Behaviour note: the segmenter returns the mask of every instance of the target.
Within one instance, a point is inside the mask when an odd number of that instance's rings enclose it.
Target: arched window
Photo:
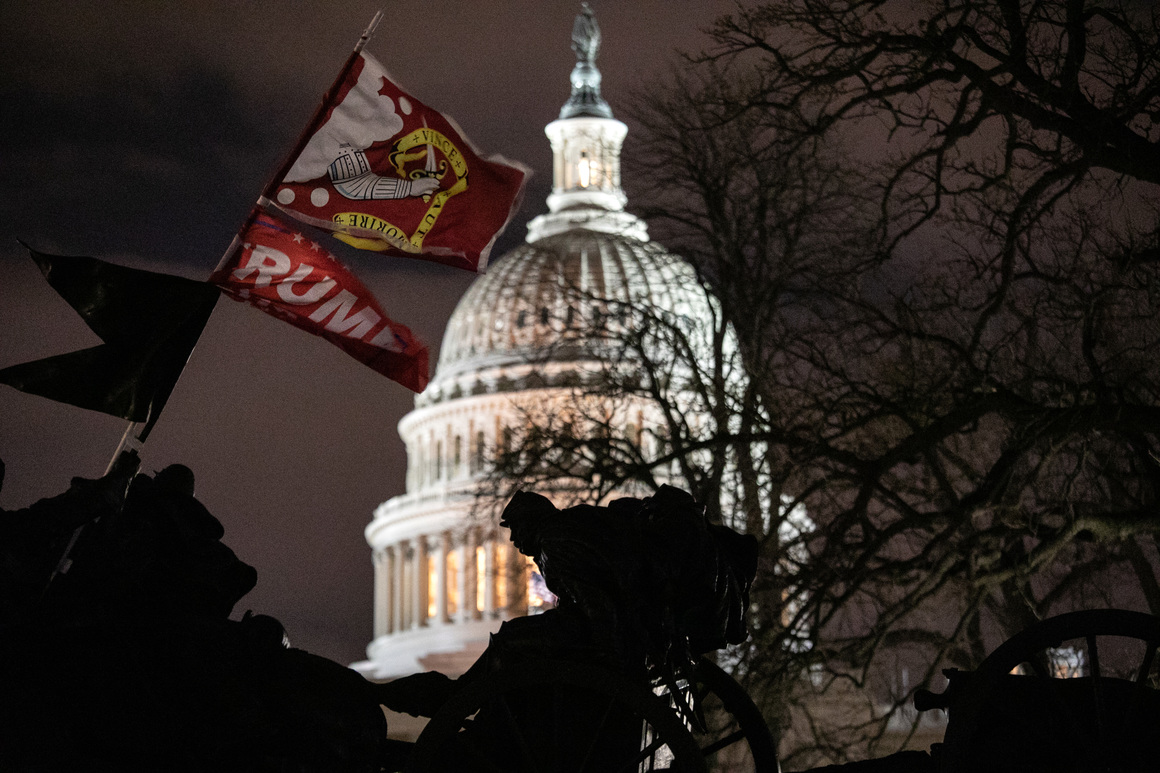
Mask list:
[[[473,468],[472,473],[481,471],[484,465],[484,457],[486,446],[486,439],[484,431],[481,430],[476,433],[475,447],[472,459]]]
[[[511,447],[512,435],[512,431],[510,427],[499,425],[497,428],[497,434],[495,444],[495,458],[498,459],[508,452]]]

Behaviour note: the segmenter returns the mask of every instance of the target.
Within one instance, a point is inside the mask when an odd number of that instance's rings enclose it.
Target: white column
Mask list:
[[[384,606],[386,633],[392,633],[398,630],[395,620],[398,591],[396,587],[399,579],[396,567],[396,552],[393,546],[387,546],[384,550],[384,572],[386,576],[385,593],[386,598]]]
[[[436,579],[435,600],[435,612],[434,617],[436,624],[442,624],[450,621],[447,612],[447,555],[450,549],[451,542],[450,533],[445,531],[440,535],[435,560],[435,575]]]
[[[389,612],[390,608],[390,578],[388,558],[385,550],[379,549],[372,552],[374,578],[373,634],[375,638],[388,634],[390,626]]]
[[[465,456],[464,463],[469,474],[473,475],[478,471],[475,463],[476,457],[476,446],[477,440],[474,419],[469,419],[467,434],[465,441]]]
[[[394,558],[393,565],[394,582],[392,589],[392,632],[398,632],[404,629],[406,624],[405,615],[405,601],[404,590],[406,582],[406,560],[408,544],[404,541],[397,544],[392,550]]]
[[[458,563],[459,571],[457,579],[459,606],[457,610],[457,619],[463,623],[472,620],[475,609],[474,590],[475,589],[473,568],[475,560],[473,529],[468,527],[460,536],[459,543],[457,548],[460,558]]]
[[[417,628],[428,625],[427,615],[428,597],[427,545],[425,536],[419,535],[415,540],[413,567],[412,575],[413,579],[413,611],[412,628]]]
[[[496,587],[495,541],[493,536],[489,535],[484,542],[484,564],[482,568],[484,575],[484,604],[483,615],[485,619],[492,619],[496,613],[496,601],[495,597]]]
[[[454,450],[454,433],[451,424],[447,423],[444,442],[445,454],[445,472],[444,479],[449,481],[454,479],[456,472],[455,467]]]

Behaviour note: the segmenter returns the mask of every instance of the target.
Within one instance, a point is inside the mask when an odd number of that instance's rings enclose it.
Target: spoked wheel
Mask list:
[[[1115,772],[1156,770],[1155,733],[1160,724],[1160,693],[1157,689],[1156,652],[1160,642],[1160,618],[1124,610],[1094,610],[1066,614],[1043,621],[1014,636],[989,655],[975,672],[955,676],[964,681],[951,700],[948,727],[939,757],[939,773],[965,773],[969,771],[1102,771]]]
[[[694,683],[686,694],[696,718],[692,732],[709,769],[715,773],[775,773],[779,771],[776,743],[762,715],[745,690],[719,666],[703,657],[697,664]]]
[[[547,660],[528,663],[491,674],[460,689],[429,722],[411,751],[406,768],[409,773],[431,773],[435,771],[485,771],[497,773],[638,773],[653,770],[670,770],[685,773],[708,773],[700,748],[673,709],[650,690],[620,675],[591,664]]]

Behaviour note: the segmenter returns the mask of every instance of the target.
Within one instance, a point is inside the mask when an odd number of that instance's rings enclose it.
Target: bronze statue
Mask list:
[[[0,511],[0,722],[0,771],[76,770],[179,771],[229,770],[378,773],[387,762],[387,726],[372,685],[343,665],[289,646],[278,620],[247,612],[241,621],[228,619],[233,607],[256,584],[256,572],[221,541],[225,528],[194,496],[194,475],[186,466],[172,464],[152,477],[138,474],[131,483],[121,470],[97,480],[74,479],[69,491],[19,511]],[[86,525],[70,554],[71,568],[46,585],[72,529]]]
[[[516,549],[535,560],[549,589],[558,597],[558,607],[538,615],[506,621],[479,660],[459,681],[467,682],[505,666],[546,658],[594,661],[634,679],[641,679],[651,667],[670,683],[689,675],[699,655],[746,640],[749,590],[757,569],[757,539],[709,521],[703,508],[686,492],[664,485],[653,496],[643,499],[621,498],[606,506],[582,505],[559,510],[544,496],[529,492],[518,492],[504,509],[500,525],[508,527]],[[431,716],[456,689],[455,681],[430,672],[401,679],[381,687],[380,700],[390,708],[419,716]]]
[[[572,49],[576,54],[578,61],[593,65],[599,52],[601,40],[601,34],[593,12],[587,2],[581,3],[582,9],[575,19],[572,34]]]
[[[612,110],[600,94],[601,75],[595,63],[601,44],[601,34],[593,12],[587,3],[582,3],[581,12],[577,15],[573,26],[571,47],[576,55],[577,60],[570,76],[571,92],[569,99],[561,109],[560,118],[564,119],[581,116],[612,118]]]

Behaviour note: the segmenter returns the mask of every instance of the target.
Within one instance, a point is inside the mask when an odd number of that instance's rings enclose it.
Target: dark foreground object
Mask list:
[[[380,771],[385,753],[386,725],[371,684],[338,663],[286,646],[281,625],[271,617],[247,614],[241,622],[228,619],[236,602],[255,586],[257,573],[221,542],[223,526],[193,496],[193,473],[177,464],[151,477],[122,468],[99,480],[75,479],[68,492],[17,511],[0,511],[0,771]],[[61,573],[55,572],[77,527],[82,527]]]
[[[506,507],[501,524],[510,527],[516,548],[533,558],[560,604],[549,612],[504,623],[479,661],[458,681],[428,673],[399,680],[388,686],[398,691],[385,705],[432,718],[411,753],[406,771],[506,771],[510,773],[664,770],[704,773],[710,763],[741,762],[745,770],[776,772],[776,747],[756,707],[731,678],[700,655],[745,639],[748,593],[756,568],[757,542],[707,520],[703,509],[687,493],[666,486],[647,499],[620,498],[606,507],[583,505],[558,511],[546,498],[530,493],[517,494]]]
[[[699,773],[723,754],[748,754],[760,772],[776,770],[776,750],[760,715],[733,680],[698,655],[746,638],[745,613],[756,560],[756,542],[710,522],[688,494],[666,487],[650,498],[559,511],[537,494],[519,495],[504,514],[518,548],[536,559],[561,605],[547,614],[506,622],[478,663],[459,681],[431,672],[376,686],[334,662],[288,647],[278,621],[258,614],[230,621],[233,606],[256,584],[256,573],[221,542],[224,528],[195,498],[192,472],[177,464],[149,478],[130,464],[98,480],[75,479],[68,492],[19,511],[0,512],[0,771],[267,771],[280,773],[478,770],[635,771],[649,767]],[[381,706],[434,718],[415,746],[389,741]]]
[[[1103,609],[1064,613],[1029,627],[999,646],[973,671],[946,670],[950,685],[942,695],[920,690],[914,699],[918,710],[947,709],[949,722],[943,741],[933,745],[931,752],[904,752],[877,759],[812,769],[809,773],[1155,773],[1160,770],[1160,678],[1156,655],[1160,644],[1160,617],[1127,610]],[[1068,652],[1067,668],[1059,656]]]
[[[377,771],[386,726],[369,684],[350,669],[303,651],[252,638],[248,622],[176,620],[172,622],[19,632],[7,639],[2,647],[4,696],[0,701],[0,769],[7,771],[76,771],[99,770],[140,771]]]
[[[1160,617],[1124,610],[1105,609],[1073,612],[1044,620],[1014,636],[991,653],[974,672],[946,671],[951,683],[944,694],[918,693],[915,703],[919,710],[945,706],[950,714],[944,742],[934,749],[938,773],[968,773],[981,770],[1009,773],[1152,773],[1160,769],[1160,678],[1156,656],[1160,641]],[[1078,676],[1052,656],[1062,645],[1083,665]]]

